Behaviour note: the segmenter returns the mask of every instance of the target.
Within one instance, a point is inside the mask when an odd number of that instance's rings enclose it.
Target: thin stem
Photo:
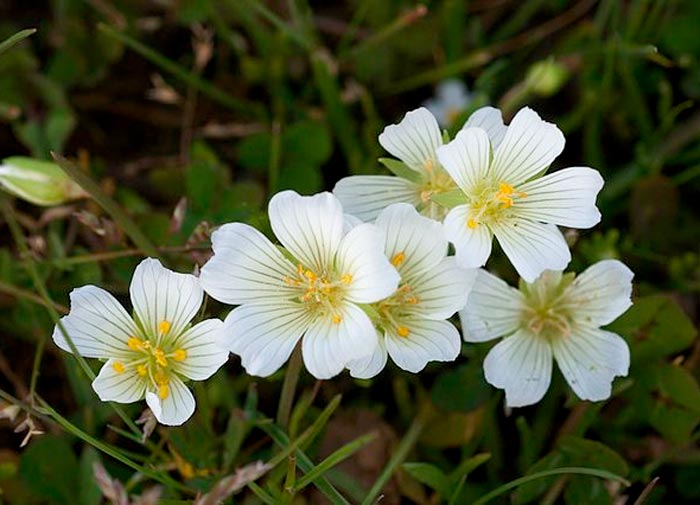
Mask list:
[[[282,427],[286,430],[288,426],[296,388],[300,374],[302,363],[301,348],[298,343],[290,358],[285,375],[279,402],[276,421],[278,425]]]
[[[408,431],[404,436],[396,450],[378,478],[362,502],[362,505],[372,505],[377,497],[391,477],[396,469],[406,458],[418,439],[425,425],[424,420],[420,414],[415,419]]]
[[[4,293],[13,297],[30,301],[36,304],[44,306],[45,302],[42,298],[34,293],[4,282],[0,281],[0,292]],[[53,307],[57,312],[64,313],[68,313],[68,307],[58,303],[52,302]]]
[[[33,28],[19,31],[5,40],[0,44],[0,54],[6,51],[21,41],[37,32],[37,29]]]

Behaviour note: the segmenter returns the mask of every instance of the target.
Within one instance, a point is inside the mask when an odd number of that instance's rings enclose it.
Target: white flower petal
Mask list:
[[[378,344],[378,337],[377,332],[369,318],[361,309],[351,303],[338,308],[337,314],[343,319],[338,323],[334,323],[330,314],[313,322],[302,339],[302,353],[305,366],[312,375],[318,379],[328,379],[340,373],[350,362],[370,355],[375,349]]]
[[[628,345],[621,337],[613,333],[598,329],[582,326],[572,328],[572,333],[567,337],[552,340],[552,349],[557,363],[565,378],[578,397],[583,400],[598,401],[604,400],[610,397],[612,382],[615,376],[626,376],[628,372],[630,357]]]
[[[593,265],[580,274],[567,289],[565,296],[567,305],[571,307],[571,315],[582,324],[593,326],[601,326],[609,324],[626,311],[632,304],[631,300],[633,272],[619,260],[604,260]]]
[[[290,301],[281,301],[267,304],[245,304],[231,311],[225,320],[222,332],[222,345],[241,357],[242,363],[248,374],[263,377],[269,376],[280,368],[289,358],[296,344],[312,322],[303,305]]]
[[[550,384],[552,369],[552,350],[545,340],[523,331],[519,331],[511,336],[505,338],[490,350],[484,361],[484,372],[486,380],[495,387],[505,390],[507,407],[521,407],[536,403],[544,396]]]
[[[468,342],[481,342],[508,335],[516,331],[520,323],[520,318],[524,305],[524,297],[520,291],[510,286],[506,282],[484,270],[479,270],[464,310],[460,311],[460,317],[464,339]]]
[[[138,333],[137,326],[119,302],[110,293],[98,287],[89,285],[75,289],[70,293],[71,307],[70,313],[61,319],[64,328],[79,352],[83,357],[98,358],[121,357],[130,355],[127,344],[128,338]],[[55,326],[52,336],[57,346],[66,351],[71,352],[70,348],[60,328]]]
[[[556,125],[543,121],[537,113],[526,107],[518,112],[508,127],[504,138],[499,147],[495,150],[492,168],[495,177],[500,181],[516,186],[548,167],[564,148],[565,140],[563,135]]]
[[[545,224],[518,218],[491,227],[504,252],[522,278],[528,282],[532,282],[545,270],[562,270],[567,266],[571,259],[569,248],[561,232],[553,224]]]
[[[297,275],[295,266],[260,232],[251,226],[240,223],[230,223],[222,226],[212,234],[212,247],[214,254],[201,270],[200,279],[201,285],[208,294],[217,300],[231,305],[268,300],[272,298],[291,298],[297,291],[284,283],[285,277]]]
[[[268,209],[271,226],[276,236],[283,246],[306,268],[310,268],[318,274],[330,266],[334,255],[342,238],[344,221],[342,205],[338,199],[330,193],[326,192],[310,196],[301,196],[292,190],[287,190],[275,194],[270,201]]]
[[[474,269],[463,269],[458,266],[454,257],[447,257],[438,265],[430,270],[424,271],[415,276],[403,278],[411,287],[413,293],[419,301],[411,310],[425,318],[437,320],[446,319],[465,307],[469,293],[475,281],[478,270]]]
[[[445,235],[449,241],[453,243],[455,247],[455,255],[458,265],[464,268],[477,268],[484,265],[491,254],[493,237],[489,228],[483,224],[479,224],[473,229],[468,227],[467,224],[469,217],[469,208],[465,205],[454,207],[447,215],[443,223]]]
[[[449,143],[439,148],[437,154],[439,161],[459,187],[468,195],[481,185],[489,169],[491,154],[491,148],[487,132],[480,128],[467,128],[458,132],[455,138]]]
[[[462,128],[467,128],[476,127],[485,130],[489,138],[492,149],[496,150],[505,136],[507,128],[504,124],[501,111],[499,109],[488,106],[477,109],[470,116]]]
[[[446,257],[448,250],[448,243],[440,223],[432,219],[422,216],[412,206],[405,204],[395,204],[382,211],[375,223],[384,238],[384,251],[387,257],[393,260],[397,255],[401,255],[394,264],[403,278],[409,277],[419,272],[434,268]]]
[[[393,176],[370,175],[366,176],[352,176],[341,179],[334,187],[333,193],[342,203],[344,211],[366,221],[374,220],[385,207],[395,203],[406,203],[416,207],[421,201],[419,187],[412,182],[402,178]]]
[[[575,228],[590,228],[600,221],[601,215],[595,204],[597,195],[603,185],[603,179],[598,171],[587,167],[572,167],[555,172],[524,184],[517,189],[527,194],[526,198],[518,198],[513,209],[517,211],[518,216],[539,221]]]
[[[178,373],[192,380],[205,380],[214,374],[228,359],[229,351],[221,346],[221,334],[223,323],[217,319],[207,319],[195,325],[186,331],[173,342],[173,349],[183,349],[186,353],[186,358],[180,362],[172,361],[172,365]]]
[[[435,151],[442,143],[442,136],[435,117],[425,108],[422,107],[407,113],[400,123],[387,126],[378,138],[379,142],[387,151],[413,169],[421,172],[425,169],[426,161],[434,164],[436,160]]]
[[[351,279],[345,290],[345,298],[350,301],[360,303],[372,303],[387,297],[396,290],[400,278],[398,273],[384,255],[382,237],[376,226],[369,223],[364,223],[352,229],[342,240],[335,259],[336,267],[341,275],[350,275]]]
[[[388,356],[383,336],[378,335],[378,343],[373,353],[365,358],[350,361],[347,365],[347,367],[352,377],[362,379],[369,379],[379,374],[386,366]]]
[[[161,399],[156,393],[150,391],[146,393],[146,400],[149,407],[160,424],[171,426],[177,426],[181,425],[191,417],[195,409],[195,400],[193,394],[181,380],[175,376],[171,376],[169,383],[169,394],[165,399]]]
[[[135,314],[140,324],[148,336],[158,336],[160,323],[164,321],[170,324],[168,335],[176,336],[181,333],[196,314],[201,306],[203,299],[203,291],[197,278],[193,275],[174,272],[163,267],[159,260],[151,258],[147,258],[138,265],[134,273],[130,286],[130,294]]]
[[[460,334],[453,325],[446,321],[435,321],[407,318],[400,321],[411,331],[408,336],[402,337],[393,332],[387,332],[385,338],[387,350],[392,360],[401,368],[413,373],[419,372],[431,361],[438,361],[445,362],[455,360],[459,354],[461,346]]]
[[[114,367],[115,363],[122,366],[129,364],[115,359],[109,359],[102,367],[98,375],[92,383],[92,387],[102,401],[112,401],[120,403],[131,403],[143,399],[146,388],[146,382],[132,369],[127,369],[118,374]]]

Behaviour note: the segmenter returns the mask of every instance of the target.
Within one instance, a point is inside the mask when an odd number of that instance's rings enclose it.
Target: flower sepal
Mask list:
[[[464,205],[469,203],[469,201],[464,193],[461,189],[457,188],[447,192],[430,195],[430,200],[448,209],[451,209],[460,205]]]
[[[425,179],[425,175],[415,170],[410,168],[404,163],[398,160],[391,158],[379,158],[378,161],[386,168],[398,177],[400,177],[416,184],[422,184]]]

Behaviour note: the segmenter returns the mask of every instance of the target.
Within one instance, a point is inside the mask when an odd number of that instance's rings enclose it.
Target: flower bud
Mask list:
[[[86,197],[89,195],[54,163],[27,157],[15,156],[13,157],[5,158],[0,166],[0,187],[9,193],[36,205],[45,206],[59,205],[72,200]]]
[[[565,66],[552,59],[548,59],[536,63],[529,68],[526,79],[526,85],[529,90],[534,93],[541,96],[550,96],[556,93],[565,83],[569,77],[569,71]]]

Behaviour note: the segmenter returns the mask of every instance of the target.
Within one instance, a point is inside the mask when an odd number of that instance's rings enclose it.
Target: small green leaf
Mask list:
[[[380,158],[377,160],[395,175],[402,178],[420,185],[423,181],[423,174],[410,168],[404,163],[395,159],[389,158]]]
[[[451,482],[447,475],[441,470],[432,464],[416,462],[418,463],[403,463],[402,468],[415,479],[441,494],[443,496],[447,496],[451,488]]]
[[[430,199],[434,202],[440,205],[449,209],[462,205],[467,204],[468,202],[467,198],[462,190],[457,188],[443,193],[439,193],[431,195]]]
[[[60,504],[75,503],[77,486],[78,462],[67,441],[61,437],[50,435],[43,435],[33,441],[22,455],[20,463],[19,474],[22,479],[35,493],[51,503]]]

